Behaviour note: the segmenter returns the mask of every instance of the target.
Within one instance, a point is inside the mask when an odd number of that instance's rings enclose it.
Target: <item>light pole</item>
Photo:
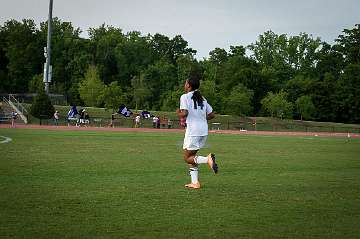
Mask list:
[[[52,19],[53,0],[50,0],[49,4],[48,23],[47,43],[47,47],[45,48],[44,49],[44,54],[46,59],[46,63],[44,65],[44,76],[43,80],[45,84],[45,92],[48,96],[49,92],[49,83],[51,82],[52,68],[50,64],[51,56],[51,45]]]

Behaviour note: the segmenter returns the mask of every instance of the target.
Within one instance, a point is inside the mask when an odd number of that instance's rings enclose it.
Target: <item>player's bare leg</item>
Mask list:
[[[195,156],[194,159],[194,163],[197,164],[208,164],[209,168],[216,174],[218,173],[218,166],[216,162],[215,154],[211,153],[206,157],[202,156]]]
[[[187,163],[189,167],[189,171],[191,178],[191,182],[190,184],[186,184],[185,187],[194,189],[198,189],[200,188],[200,184],[198,178],[198,165],[195,161],[196,154],[198,150],[186,150],[185,148],[184,153],[184,159],[186,163]]]

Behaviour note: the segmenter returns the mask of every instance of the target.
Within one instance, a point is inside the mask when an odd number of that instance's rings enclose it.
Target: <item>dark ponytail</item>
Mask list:
[[[203,102],[204,100],[199,90],[200,85],[200,81],[198,77],[195,75],[191,76],[190,77],[187,81],[191,88],[194,92],[192,98],[191,98],[194,102],[194,109],[197,109],[197,106],[200,106],[201,109],[203,109]]]

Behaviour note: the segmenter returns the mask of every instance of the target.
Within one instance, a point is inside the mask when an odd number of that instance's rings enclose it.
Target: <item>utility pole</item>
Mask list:
[[[53,0],[50,0],[49,4],[48,23],[47,43],[47,47],[45,48],[44,49],[44,55],[46,59],[46,63],[44,65],[44,76],[43,80],[45,84],[45,92],[48,96],[49,92],[49,83],[51,82],[52,70],[52,66],[50,65],[51,55],[51,43],[52,23],[52,14],[53,4]]]

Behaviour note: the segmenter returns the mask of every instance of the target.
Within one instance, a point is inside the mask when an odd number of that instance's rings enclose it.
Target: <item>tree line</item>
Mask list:
[[[70,103],[80,105],[116,108],[122,103],[134,109],[140,109],[173,111],[178,105],[179,98],[183,91],[183,83],[190,73],[199,75],[202,79],[201,88],[202,93],[218,113],[252,116],[270,116],[274,117],[352,123],[360,123],[360,24],[356,24],[352,29],[344,29],[332,45],[303,32],[296,36],[280,35],[270,30],[261,34],[255,42],[247,46],[230,46],[229,51],[218,47],[209,52],[209,57],[199,60],[195,58],[196,50],[189,47],[187,42],[180,34],[172,38],[161,34],[145,35],[138,31],[124,32],[118,27],[103,25],[88,30],[89,38],[81,38],[81,29],[54,17],[52,24],[52,82],[50,86],[50,92],[66,95]],[[10,20],[0,26],[0,93],[15,93],[38,92],[43,85],[44,49],[46,45],[47,23],[42,21],[39,28],[31,18],[20,21]]]

